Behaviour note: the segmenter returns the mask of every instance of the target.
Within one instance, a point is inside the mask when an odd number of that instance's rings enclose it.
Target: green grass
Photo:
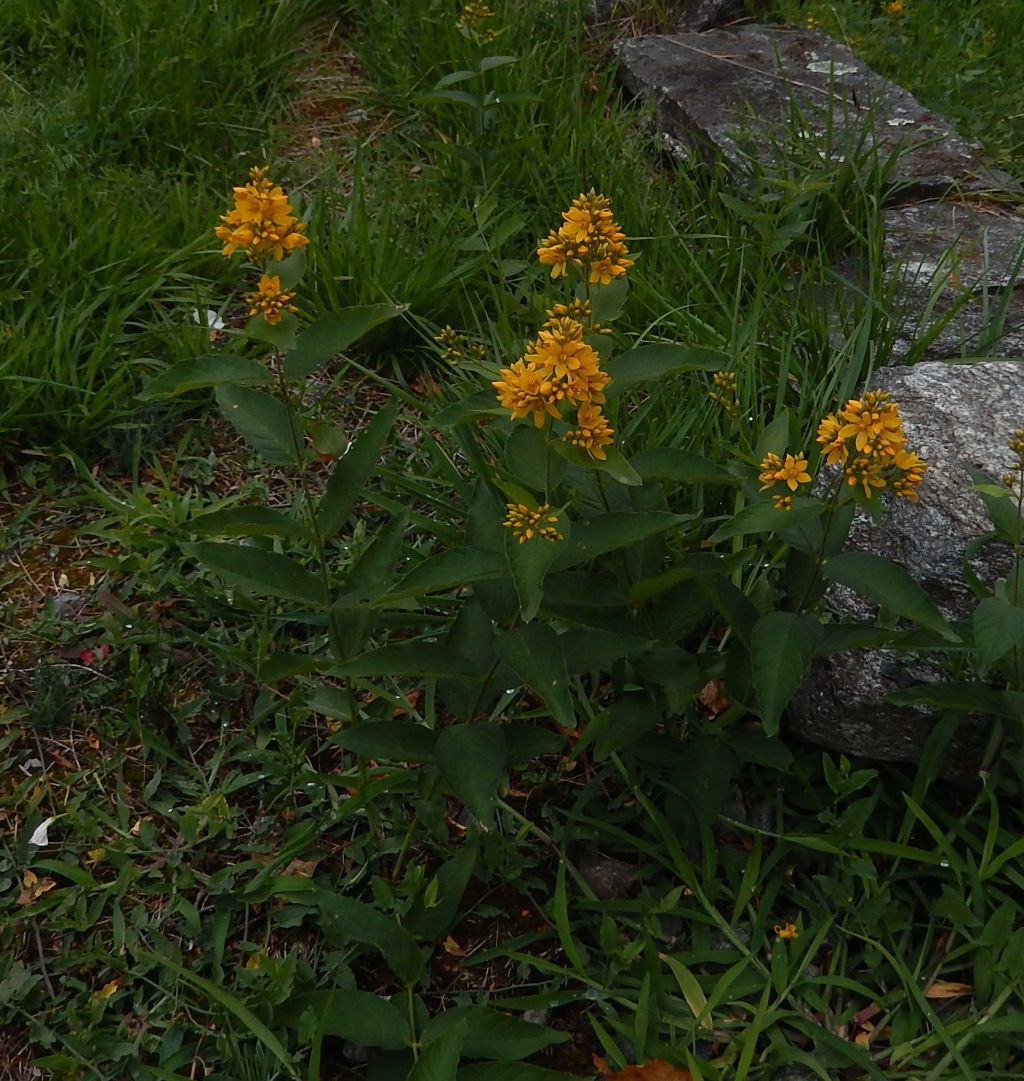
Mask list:
[[[1024,139],[1024,92],[1016,75],[1017,62],[1024,40],[1019,8],[1013,0],[906,0],[898,14],[890,14],[887,5],[877,0],[774,0],[770,13],[781,21],[797,25],[809,23],[846,42],[878,71],[912,92],[925,106],[944,115],[961,134],[980,143],[997,163],[1020,179],[1020,160]]]
[[[302,38],[318,5],[310,2],[213,4],[182,0],[172,10],[154,0],[31,3],[13,0],[0,11],[0,154],[5,164],[0,190],[7,226],[0,248],[0,324],[5,342],[0,364],[0,430],[7,453],[16,443],[36,447],[65,443],[96,453],[108,444],[110,428],[129,423],[141,365],[202,352],[202,334],[191,322],[191,311],[207,307],[211,280],[224,272],[212,255],[209,229],[222,209],[225,188],[251,163],[260,161],[270,133],[278,126]]]
[[[1008,1078],[1021,1075],[1024,952],[1019,753],[1010,748],[986,786],[957,791],[938,772],[951,724],[940,724],[919,770],[868,766],[767,736],[744,716],[696,706],[640,735],[607,731],[584,748],[559,730],[538,698],[510,682],[490,713],[534,749],[516,756],[489,830],[480,830],[432,763],[346,752],[337,731],[352,707],[343,682],[284,667],[324,649],[325,619],[231,587],[202,568],[193,548],[197,511],[256,502],[300,509],[306,498],[281,470],[266,467],[205,411],[193,426],[134,410],[131,390],[171,361],[209,351],[205,330],[187,325],[192,307],[232,308],[236,285],[208,241],[210,225],[279,116],[305,5],[179,5],[135,5],[6,5],[0,35],[21,90],[5,87],[0,142],[12,155],[10,194],[20,202],[7,259],[4,430],[9,441],[78,448],[9,466],[0,515],[12,560],[0,577],[5,702],[0,706],[0,905],[0,1061],[17,1078],[34,1062],[56,1079],[274,1078],[404,1080],[442,1012],[474,1002],[537,1019],[571,1039],[515,1030],[534,1065],[592,1078],[595,1053],[615,1067],[662,1056],[706,1081],[771,1081],[787,1066],[820,1078]],[[668,339],[726,351],[740,386],[735,425],[709,404],[706,375],[670,380],[620,411],[618,439],[627,452],[657,444],[698,450],[720,465],[751,457],[766,424],[788,408],[800,437],[888,357],[892,334],[878,248],[881,175],[857,160],[828,166],[793,153],[743,176],[665,162],[646,115],[619,102],[603,43],[586,39],[574,6],[511,1],[499,9],[504,32],[486,51],[518,59],[453,87],[507,98],[493,113],[428,96],[444,74],[474,67],[479,53],[454,27],[455,4],[368,4],[343,26],[365,69],[378,136],[294,165],[313,210],[301,304],[306,315],[388,300],[410,305],[346,364],[328,368],[316,415],[354,434],[392,393],[406,405],[349,530],[329,544],[331,581],[405,569],[464,540],[473,455],[503,452],[494,424],[475,441],[435,429],[431,377],[444,404],[486,387],[493,368],[516,357],[563,288],[551,285],[532,253],[570,198],[592,185],[608,194],[638,256],[615,342]],[[447,680],[417,675],[355,684],[363,716],[445,729],[459,692]],[[375,640],[487,640],[490,617],[452,592],[425,609],[382,611]],[[718,630],[684,586],[656,609],[668,638],[705,638],[712,669]],[[441,367],[432,334],[450,322],[487,347],[484,369]],[[870,284],[831,312],[821,303],[837,255],[858,253]],[[720,488],[691,484],[674,496],[673,510],[700,514],[690,540],[733,506]],[[570,681],[588,727],[617,688],[584,671]],[[623,861],[629,883],[607,895],[587,867],[607,856]],[[758,560],[739,584],[762,594],[773,587]],[[250,546],[267,555],[289,550],[287,538],[257,536]],[[380,526],[401,511],[409,527],[380,544]],[[36,851],[26,840],[49,817],[51,844]],[[500,1057],[481,1030],[469,1059]],[[370,1007],[360,993],[376,995],[375,1033],[356,1023]],[[328,470],[314,465],[310,484],[319,494]],[[95,470],[100,446],[119,452]],[[96,50],[119,58],[107,73]]]

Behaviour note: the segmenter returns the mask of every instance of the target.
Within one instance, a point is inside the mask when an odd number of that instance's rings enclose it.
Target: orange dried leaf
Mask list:
[[[289,875],[308,878],[312,878],[319,861],[305,861],[297,859],[293,859],[285,869],[284,874]]]
[[[92,993],[91,998],[92,1002],[100,1002],[109,998],[117,991],[120,986],[120,979],[114,979],[96,991]]]
[[[443,948],[448,954],[459,957],[464,957],[466,954],[466,950],[460,946],[456,940],[452,936],[448,936],[442,943]]]
[[[692,1073],[688,1070],[675,1067],[661,1059],[656,1059],[641,1065],[629,1066],[619,1071],[610,1071],[605,1063],[601,1060],[598,1067],[606,1079],[615,1079],[615,1081],[692,1081]]]
[[[48,877],[40,879],[30,870],[25,870],[22,882],[23,888],[16,900],[17,905],[26,906],[34,904],[40,897],[56,887],[57,883],[53,878]]]
[[[936,980],[923,990],[925,997],[932,999],[947,999],[969,994],[973,991],[973,985],[964,983]]]
[[[722,680],[715,679],[708,682],[697,694],[697,700],[705,709],[709,716],[713,718],[726,710],[730,704],[729,699],[723,695],[724,684]]]

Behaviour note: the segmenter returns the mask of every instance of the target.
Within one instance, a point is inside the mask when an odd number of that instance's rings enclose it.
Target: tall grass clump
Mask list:
[[[12,1],[0,9],[0,39],[6,74],[0,85],[0,198],[6,224],[0,248],[0,323],[4,345],[0,358],[0,426],[5,444],[69,442],[92,452],[112,424],[125,419],[140,362],[188,355],[202,347],[202,330],[187,325],[189,308],[203,309],[204,279],[217,271],[194,240],[216,205],[212,192],[223,185],[227,161],[263,146],[281,113],[284,91],[297,63],[302,36],[319,5],[316,1],[212,4],[192,0],[77,3],[72,0]],[[170,312],[169,301],[192,301]],[[143,325],[165,322],[159,333]]]

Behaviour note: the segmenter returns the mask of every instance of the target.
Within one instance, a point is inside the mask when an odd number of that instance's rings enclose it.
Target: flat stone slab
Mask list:
[[[895,305],[899,327],[892,355],[897,362],[909,357],[916,343],[925,344],[914,359],[936,360],[993,353],[1002,356],[1024,356],[1024,287],[1024,219],[999,203],[941,201],[890,207],[883,215],[886,272],[898,282]]]
[[[895,152],[899,154],[889,174],[894,200],[937,198],[951,191],[1020,190],[1009,175],[984,163],[977,149],[959,136],[941,116],[922,107],[910,93],[876,74],[847,47],[818,31],[751,26],[681,34],[630,38],[617,45],[622,83],[632,94],[656,100],[667,144],[716,151],[733,163],[743,163],[751,153],[765,162],[773,161],[776,147],[806,139],[806,151],[836,160],[875,153],[883,163]]]
[[[962,569],[967,543],[991,529],[981,498],[971,490],[970,468],[980,469],[997,478],[1009,469],[1013,456],[1005,443],[1024,418],[1024,361],[994,361],[962,365],[930,363],[880,369],[870,385],[888,390],[900,408],[909,445],[930,463],[919,490],[920,502],[892,499],[880,523],[863,514],[856,516],[847,549],[872,552],[905,566],[949,618],[964,619],[972,612],[977,600],[963,582]],[[888,693],[911,685],[945,679],[936,659],[925,654],[920,659],[883,649],[853,650],[817,659],[807,681],[791,705],[788,717],[791,730],[811,741],[844,753],[891,761],[917,761],[934,723],[934,714],[925,708],[891,706],[883,701]],[[946,775],[968,781],[980,760],[989,722],[981,719],[963,726],[947,762]],[[1009,545],[994,542],[971,559],[972,570],[989,586],[1009,572],[1014,557]],[[870,621],[876,613],[875,605],[844,587],[833,587],[826,598],[830,608],[847,620]]]

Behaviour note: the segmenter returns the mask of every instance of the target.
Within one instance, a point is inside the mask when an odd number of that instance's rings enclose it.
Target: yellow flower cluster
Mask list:
[[[563,223],[557,230],[551,232],[536,251],[540,262],[551,267],[551,277],[556,278],[566,273],[570,264],[585,272],[590,283],[606,285],[626,272],[632,261],[628,257],[628,249],[624,242],[625,236],[613,218],[608,198],[591,189],[589,193],[581,194],[562,215]]]
[[[447,324],[434,338],[441,346],[441,353],[444,360],[454,365],[470,360],[480,363],[485,357],[486,352],[483,345],[479,343],[469,343],[464,336]]]
[[[282,189],[268,178],[266,166],[250,169],[250,180],[245,186],[233,188],[235,207],[221,218],[223,224],[215,228],[216,236],[224,242],[223,255],[230,256],[236,249],[242,249],[252,258],[262,260],[271,255],[280,262],[285,254],[307,244],[309,239],[304,235],[305,225],[292,214],[292,207]]]
[[[575,298],[567,304],[557,303],[546,311],[547,321],[544,326],[550,326],[558,319],[567,317],[584,324],[589,331],[605,334],[610,334],[612,330],[592,321],[593,309],[590,300],[583,298]]]
[[[493,382],[500,404],[511,411],[514,420],[530,416],[536,427],[542,427],[548,417],[559,420],[563,404],[578,407],[579,445],[585,445],[594,458],[606,458],[602,447],[612,442],[611,432],[599,407],[605,400],[603,390],[610,377],[600,369],[599,357],[593,348],[583,340],[584,324],[565,315],[551,318],[528,348],[524,356],[509,367],[501,370],[499,379]]]
[[[456,25],[458,29],[462,30],[473,36],[479,44],[485,44],[494,40],[497,35],[495,30],[484,26],[483,24],[494,17],[495,13],[488,5],[478,2],[470,2],[465,4]]]
[[[884,6],[884,10],[889,16],[894,18],[899,17],[904,13],[904,0],[889,0]]]
[[[906,440],[898,407],[885,392],[877,390],[865,393],[861,399],[850,399],[842,410],[823,419],[818,429],[817,439],[827,464],[842,464],[847,483],[861,488],[867,498],[887,488],[898,496],[917,501],[917,490],[928,464],[915,453],[906,449]]]
[[[737,397],[738,385],[735,373],[728,371],[718,371],[712,376],[714,388],[709,394],[709,398],[719,404],[728,417],[735,418],[738,408],[738,401]]]
[[[564,539],[555,526],[559,516],[551,513],[551,506],[546,503],[533,510],[525,504],[508,503],[506,506],[507,516],[503,524],[512,531],[514,537],[522,544],[536,536],[550,542],[557,542]]]
[[[291,304],[294,294],[282,290],[279,276],[272,276],[264,273],[261,277],[258,290],[244,296],[250,307],[249,316],[261,315],[270,326],[280,323],[282,311],[297,312],[298,308]]]
[[[811,477],[807,470],[807,461],[803,454],[794,455],[786,453],[784,458],[774,453],[768,453],[760,464],[759,479],[762,483],[761,491],[769,490],[777,483],[784,483],[789,490],[789,494],[784,493],[773,497],[776,509],[787,510],[791,509],[793,504],[793,495],[801,485],[811,482]]]

